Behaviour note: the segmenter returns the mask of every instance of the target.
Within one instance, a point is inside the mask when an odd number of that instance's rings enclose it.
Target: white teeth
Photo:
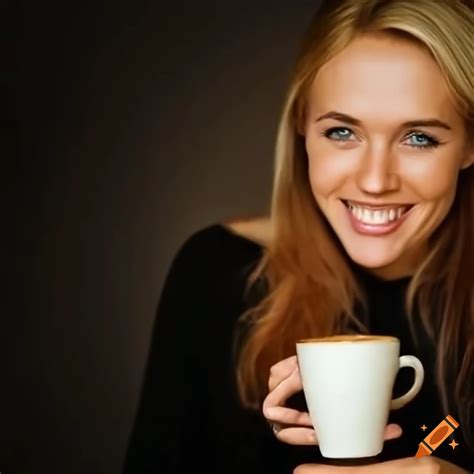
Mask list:
[[[388,215],[386,211],[379,210],[375,210],[373,214],[373,220],[377,223],[382,223],[385,221],[385,217],[388,221]],[[386,216],[384,215],[387,214]]]
[[[375,210],[366,208],[362,206],[357,205],[347,202],[348,206],[352,213],[357,219],[366,224],[377,225],[383,225],[400,218],[405,211],[406,207],[393,208],[387,209],[379,209]]]

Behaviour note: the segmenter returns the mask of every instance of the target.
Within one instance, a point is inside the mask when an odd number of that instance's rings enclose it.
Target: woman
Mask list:
[[[305,36],[283,109],[277,141],[274,189],[270,219],[210,225],[187,240],[174,259],[161,297],[140,404],[125,463],[126,473],[184,473],[203,468],[205,472],[240,473],[431,473],[456,474],[474,471],[473,425],[474,387],[474,124],[473,55],[474,13],[471,2],[460,0],[331,0],[315,17]],[[396,335],[401,341],[401,352],[416,355],[425,366],[425,381],[420,393],[409,405],[391,413],[383,452],[370,465],[346,467],[331,465],[320,454],[309,422],[294,354],[296,341],[301,338],[355,332]],[[444,443],[429,457],[414,459],[418,444],[424,437],[424,428],[435,426],[449,413],[462,424],[453,437],[456,443]],[[393,392],[403,393],[411,383],[410,374],[400,372]]]

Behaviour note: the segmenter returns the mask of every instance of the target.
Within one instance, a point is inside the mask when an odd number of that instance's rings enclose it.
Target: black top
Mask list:
[[[124,474],[169,474],[195,472],[202,467],[206,473],[273,474],[288,474],[298,465],[305,462],[329,462],[322,457],[317,446],[291,446],[276,440],[261,412],[252,412],[242,408],[236,395],[232,347],[236,323],[249,304],[243,296],[247,277],[262,255],[262,248],[257,244],[233,233],[217,223],[195,233],[182,245],[171,266],[160,299],[139,406],[125,461]],[[420,359],[425,369],[425,380],[419,395],[404,408],[391,412],[390,421],[400,424],[404,430],[401,438],[385,442],[383,452],[377,457],[378,461],[414,456],[420,442],[448,414],[442,411],[434,381],[434,348],[425,336],[418,350],[413,343],[403,307],[403,294],[409,278],[386,282],[360,270],[359,275],[366,285],[370,303],[369,328],[371,333],[393,335],[401,340],[400,354],[412,354]],[[474,452],[468,449],[460,427],[432,454],[472,471],[474,467]],[[397,377],[393,395],[398,396],[405,392],[413,380],[412,369],[402,369]],[[448,444],[453,438],[459,445],[453,450]],[[452,416],[459,421],[456,412],[450,412]]]

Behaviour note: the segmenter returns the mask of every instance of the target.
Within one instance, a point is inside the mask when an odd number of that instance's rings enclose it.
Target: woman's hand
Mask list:
[[[401,474],[470,474],[469,472],[451,463],[437,458],[433,456],[426,456],[428,457],[418,458],[413,457],[394,460],[392,461],[368,465],[350,467],[332,466],[319,464],[303,465],[299,466],[294,470],[293,474]]]
[[[278,439],[289,444],[304,445],[313,445],[318,443],[309,416],[308,412],[301,412],[283,406],[289,397],[302,390],[302,385],[297,363],[297,356],[292,356],[279,362],[271,367],[269,381],[268,380],[269,393],[265,399],[263,405],[263,413],[270,424],[274,426],[274,432]],[[385,440],[396,438],[401,435],[402,431],[399,425],[391,424],[386,427]]]

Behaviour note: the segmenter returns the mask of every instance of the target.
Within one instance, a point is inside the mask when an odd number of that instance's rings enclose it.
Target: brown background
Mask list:
[[[180,243],[194,230],[229,217],[265,213],[270,195],[274,140],[280,108],[297,42],[318,1],[276,2],[150,2],[118,1],[30,2],[23,11],[11,9],[21,21],[10,37],[18,48],[19,77],[12,74],[0,84],[10,97],[13,82],[20,84],[18,108],[2,108],[2,123],[7,153],[11,156],[6,203],[7,215],[18,232],[11,247],[3,247],[7,258],[13,256],[6,301],[10,305],[0,328],[3,339],[0,441],[1,473],[119,473],[135,410],[157,300],[168,266]]]

